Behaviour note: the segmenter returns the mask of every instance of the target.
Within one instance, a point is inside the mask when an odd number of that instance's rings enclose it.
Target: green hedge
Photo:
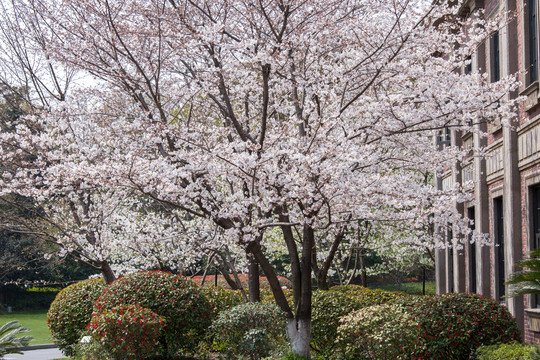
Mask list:
[[[485,346],[482,346],[478,348],[475,354],[477,360],[527,360],[540,359],[540,355],[537,355],[535,347],[520,343],[512,343],[510,344],[501,344]]]
[[[62,288],[52,288],[48,287],[44,288],[35,287],[31,288],[25,288],[13,285],[0,286],[0,303],[11,307],[15,310],[44,309],[48,309],[61,289]]]
[[[106,285],[103,279],[92,279],[79,282],[68,287],[59,292],[56,298],[50,307],[47,316],[47,322],[52,336],[55,342],[64,353],[71,356],[75,354],[76,347],[81,337],[85,335],[87,326],[91,320],[94,302],[97,300]]]
[[[218,287],[211,286],[213,287],[200,287],[199,289],[205,297],[209,303],[212,309],[212,320],[220,313],[225,310],[229,309],[240,304],[244,303],[240,290],[234,290]]]

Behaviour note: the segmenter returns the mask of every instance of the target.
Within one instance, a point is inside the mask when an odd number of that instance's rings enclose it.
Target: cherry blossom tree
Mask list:
[[[289,317],[287,331],[292,351],[309,357],[311,318],[312,270],[324,279],[347,230],[362,220],[402,221],[418,231],[414,241],[419,246],[441,246],[444,242],[436,232],[419,229],[453,226],[455,234],[468,232],[466,223],[452,205],[469,198],[464,188],[437,190],[424,174],[440,174],[465,156],[464,149],[434,146],[434,137],[444,128],[478,132],[471,124],[499,119],[507,123],[514,115],[515,103],[504,96],[518,84],[510,77],[491,84],[483,74],[462,75],[460,71],[476,48],[497,25],[482,22],[482,16],[460,17],[461,0],[452,5],[425,0],[231,0],[222,2],[198,0],[17,0],[17,9],[25,9],[46,31],[46,58],[87,75],[92,81],[67,94],[61,102],[24,120],[41,129],[38,135],[23,121],[14,134],[0,138],[2,158],[11,160],[9,153],[32,146],[36,160],[0,177],[0,187],[5,193],[27,191],[35,197],[47,197],[50,191],[69,193],[92,189],[126,189],[190,216],[212,222],[263,268],[277,303]],[[279,229],[289,257],[295,306],[288,305],[264,248],[265,231]]]

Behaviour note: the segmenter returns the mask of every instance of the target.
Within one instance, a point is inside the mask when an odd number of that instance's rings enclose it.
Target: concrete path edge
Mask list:
[[[59,347],[55,344],[41,344],[39,345],[33,345],[27,346],[22,348],[22,351],[38,350],[45,349],[50,349]]]

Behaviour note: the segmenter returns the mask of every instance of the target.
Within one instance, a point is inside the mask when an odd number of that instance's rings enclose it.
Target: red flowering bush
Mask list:
[[[159,338],[165,326],[165,319],[149,309],[138,305],[121,305],[113,308],[109,311],[93,316],[91,321],[89,327],[93,340],[99,342],[103,349],[114,359],[120,360],[125,359],[140,359],[156,354],[156,349],[159,349]]]
[[[146,271],[127,275],[117,280],[106,288],[94,305],[94,312],[96,316],[111,310],[118,305],[138,305],[148,308],[166,319],[167,325],[160,340],[163,356],[172,356],[180,350],[189,351],[193,350],[204,336],[206,330],[210,324],[211,307],[204,295],[200,292],[197,285],[181,276],[159,271]]]
[[[416,348],[423,348],[422,352],[412,351],[412,359],[467,359],[480,346],[501,343],[509,343],[515,341],[520,341],[520,331],[515,320],[506,308],[493,299],[475,294],[460,293],[418,298],[414,300],[407,298],[403,299],[406,311],[410,313],[413,319],[418,325],[420,331]]]
[[[75,345],[77,345],[81,337],[85,334],[86,328],[91,319],[94,302],[98,299],[102,291],[106,286],[105,282],[101,279],[92,279],[90,280],[85,280],[69,286],[59,292],[49,309],[47,316],[47,323],[54,341],[65,354],[71,356],[75,354]]]

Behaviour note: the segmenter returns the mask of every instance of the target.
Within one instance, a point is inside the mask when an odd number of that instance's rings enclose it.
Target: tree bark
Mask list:
[[[223,264],[218,261],[216,261],[216,265],[217,267],[224,277],[225,280],[232,290],[239,290],[239,288],[237,284],[230,275],[228,270],[227,269]],[[218,275],[216,273],[216,280]]]
[[[248,267],[248,282],[249,302],[260,302],[260,290],[259,269],[259,265],[253,255],[248,253],[247,255]]]
[[[288,251],[291,264],[291,269],[293,289],[294,303],[294,308],[296,309],[298,305],[299,301],[301,281],[301,272],[299,256],[297,247],[292,230],[291,226],[283,225],[281,228]],[[290,223],[290,219],[288,215],[284,215],[280,212],[279,218],[280,222],[285,223]],[[289,210],[285,207],[281,210],[286,213]]]
[[[294,318],[294,315],[289,305],[285,296],[282,288],[272,266],[266,257],[265,257],[259,244],[254,242],[252,242],[247,246],[246,250],[252,254],[261,266],[264,273],[269,283],[275,299],[277,304],[285,313],[288,318]]]
[[[206,280],[206,277],[210,268],[211,267],[213,258],[215,254],[211,254],[208,258],[207,266],[205,268],[202,278],[200,286],[203,286]],[[216,281],[217,279],[217,272],[216,274]]]
[[[346,226],[342,226],[338,232],[335,236],[331,246],[328,254],[326,258],[319,269],[317,262],[317,253],[315,245],[312,251],[312,264],[313,270],[316,276],[317,286],[319,290],[329,290],[328,279],[328,273],[331,266],[334,260],[337,251],[339,247],[343,240],[346,228]]]
[[[290,342],[291,346],[291,351],[297,355],[307,358],[311,357],[310,356],[310,347],[311,325],[311,319],[298,320],[294,319],[289,319],[287,326],[287,336]]]
[[[307,270],[307,276],[303,274],[301,278],[302,284],[300,284],[301,294],[298,296],[299,300],[299,304],[295,305],[296,313],[296,318],[293,313],[286,299],[280,284],[272,266],[263,254],[259,244],[253,242],[248,245],[247,250],[254,255],[261,266],[268,280],[275,299],[277,304],[285,313],[288,321],[287,330],[287,334],[291,347],[291,351],[298,355],[309,358],[310,351],[311,321],[311,266],[310,261],[302,264],[302,271]],[[302,258],[311,258],[311,245],[310,249],[303,252]],[[303,284],[305,278],[310,278],[306,285]]]
[[[359,256],[360,267],[361,277],[361,284],[363,287],[367,287],[367,277],[365,263],[365,256],[362,252]],[[360,252],[362,251],[360,250],[359,250]]]
[[[113,271],[110,266],[106,260],[102,260],[104,261],[101,261],[101,270],[103,277],[107,284],[110,284],[116,280],[116,276],[115,276]]]
[[[312,300],[312,287],[311,283],[312,273],[312,255],[315,244],[314,237],[314,230],[309,225],[305,224],[303,230],[302,252],[301,263],[301,291],[295,319],[289,319],[287,330],[287,335],[291,345],[291,351],[297,355],[309,358],[310,354]]]

